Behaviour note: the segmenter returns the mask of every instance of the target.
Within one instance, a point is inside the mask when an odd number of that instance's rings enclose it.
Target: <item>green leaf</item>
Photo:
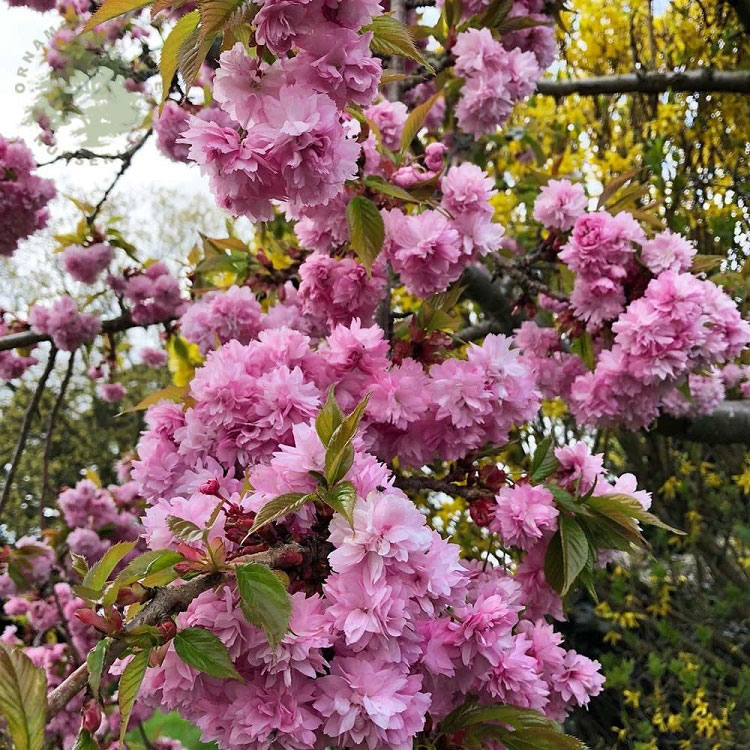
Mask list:
[[[325,473],[329,486],[333,486],[346,475],[353,462],[354,451],[351,443],[356,433],[359,422],[366,408],[369,398],[369,393],[344,420],[334,432],[327,446],[325,461]]]
[[[266,503],[258,512],[252,527],[247,535],[252,534],[269,524],[274,522],[300,509],[308,502],[312,500],[314,496],[312,494],[298,493],[286,493],[275,498]]]
[[[189,386],[180,386],[172,385],[150,394],[143,399],[136,405],[122,411],[118,415],[130,413],[145,410],[154,405],[162,401],[171,401],[177,403],[182,403],[188,395]]]
[[[98,25],[128,12],[140,9],[150,5],[153,0],[105,0],[89,20],[80,33],[84,33],[91,30]]]
[[[181,554],[173,550],[164,549],[145,552],[132,560],[117,576],[116,581],[122,587],[143,579],[152,574],[171,567],[185,559]]]
[[[463,5],[462,0],[445,0],[444,7],[443,5],[442,19],[445,23],[447,28],[450,29],[455,27],[460,23],[463,13]]]
[[[427,116],[438,98],[442,95],[442,91],[438,91],[427,100],[412,109],[405,123],[402,131],[401,146],[401,153],[404,154],[409,148],[414,138],[422,127]]]
[[[236,570],[237,583],[241,599],[241,606],[246,619],[251,623],[263,629],[272,648],[276,647],[288,632],[291,614],[291,600],[287,591],[277,576],[268,568],[259,564],[240,565]]]
[[[7,731],[10,735],[15,750],[41,750],[44,743],[44,734],[47,712],[47,687],[44,669],[35,667],[30,659],[18,648],[0,642],[0,716],[5,719]]]
[[[587,331],[574,340],[571,345],[571,351],[579,356],[589,370],[593,370],[595,366],[595,357],[592,337]]]
[[[163,44],[159,64],[162,82],[162,90],[160,102],[162,106],[170,91],[172,82],[178,70],[178,57],[180,49],[186,40],[197,28],[200,18],[200,14],[197,10],[189,13],[179,20],[173,28]]]
[[[117,595],[120,589],[142,580],[155,573],[172,567],[177,563],[185,559],[181,554],[173,550],[154,550],[141,554],[129,563],[118,575],[113,583],[107,588],[102,600],[104,606],[112,604],[116,601]]]
[[[187,89],[190,87],[197,76],[203,63],[206,58],[214,40],[213,36],[201,37],[199,28],[196,28],[186,37],[179,49],[178,54],[178,68]]]
[[[338,426],[342,423],[344,416],[339,407],[335,399],[333,386],[329,389],[326,402],[316,418],[316,431],[324,446],[327,446],[331,437]]]
[[[493,27],[498,25],[504,21],[513,6],[513,0],[493,0],[492,4],[486,10],[477,20],[475,25],[482,27]]]
[[[349,232],[350,242],[362,264],[370,271],[382,248],[385,237],[385,229],[383,220],[377,207],[373,202],[361,196],[356,196],[348,204],[346,213]]]
[[[95,564],[88,572],[84,578],[83,583],[84,587],[97,591],[101,591],[110,575],[117,565],[135,546],[135,542],[121,542],[109,548],[100,561]]]
[[[370,45],[371,51],[385,56],[400,55],[416,61],[430,72],[435,73],[434,68],[430,65],[416,46],[408,28],[392,15],[384,14],[373,19],[370,24],[362,29],[363,32],[372,32],[373,36]]]
[[[644,509],[635,497],[623,494],[607,494],[589,498],[586,504],[603,514],[611,517],[612,511],[616,511],[645,523],[667,530],[678,535],[685,535],[684,531],[675,528],[661,521],[658,517]]]
[[[99,746],[88,730],[81,730],[72,749],[75,750],[99,750]]]
[[[559,594],[563,590],[565,583],[564,565],[562,551],[561,537],[559,529],[551,538],[546,551],[544,566],[544,573],[545,579],[548,585]]]
[[[418,203],[422,202],[413,196],[404,189],[387,182],[381,178],[376,176],[365,177],[363,182],[368,188],[376,192],[403,200],[407,202]]]
[[[81,579],[85,578],[85,577],[88,572],[89,568],[86,559],[82,556],[75,553],[71,551],[70,553],[71,557],[73,570],[79,575]]]
[[[88,682],[92,695],[98,700],[99,696],[104,659],[108,644],[107,639],[102,639],[96,645],[88,654],[86,659],[88,670]]]
[[[180,518],[176,516],[169,515],[166,519],[166,523],[169,529],[174,536],[182,541],[186,542],[199,540],[202,536],[203,532],[201,528],[191,521]]]
[[[122,745],[133,708],[148,665],[151,649],[137,652],[125,667],[119,681],[118,692],[118,699],[120,714],[120,744]]]
[[[546,437],[538,445],[533,455],[529,471],[530,480],[534,483],[542,482],[557,470],[559,462],[555,456],[554,449],[554,443],[551,437]]]
[[[200,35],[202,39],[208,35],[224,31],[227,27],[231,25],[232,17],[241,7],[246,0],[202,0],[199,4],[199,8],[201,23]]]
[[[586,535],[578,522],[570,516],[563,514],[558,518],[562,556],[564,580],[563,588],[560,592],[562,596],[568,591],[586,564],[589,553],[589,544]]]
[[[188,665],[210,676],[217,678],[242,679],[232,663],[228,650],[218,637],[208,630],[200,628],[187,628],[177,633],[174,640],[175,651],[182,661]]]
[[[537,19],[530,16],[516,16],[503,20],[497,27],[497,31],[501,35],[521,30],[542,26],[550,25],[550,21]]]
[[[348,481],[340,482],[327,493],[321,493],[320,496],[325,503],[338,512],[346,519],[349,525],[353,527],[353,510],[357,495],[356,490],[352,482]]]

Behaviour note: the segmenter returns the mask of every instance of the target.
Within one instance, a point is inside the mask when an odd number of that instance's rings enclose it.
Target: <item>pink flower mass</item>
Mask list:
[[[607,651],[596,591],[616,563],[619,585],[641,560],[649,524],[676,536],[656,515],[671,494],[711,494],[713,470],[686,451],[655,488],[644,484],[640,463],[628,462],[626,429],[645,445],[663,447],[646,429],[713,413],[728,398],[750,397],[750,325],[738,306],[747,272],[735,255],[716,261],[696,242],[664,227],[680,226],[670,207],[619,198],[606,185],[596,210],[589,205],[590,165],[566,157],[568,145],[532,136],[545,88],[538,84],[558,53],[552,21],[563,10],[541,0],[398,3],[375,0],[253,0],[233,9],[202,0],[107,18],[114,4],[58,0],[61,23],[43,51],[57,85],[70,85],[93,57],[126,69],[115,81],[144,106],[121,154],[68,153],[52,161],[101,158],[121,168],[101,198],[71,199],[80,215],[73,229],[54,232],[56,262],[68,292],[0,311],[0,374],[19,419],[1,504],[23,512],[18,531],[2,517],[0,669],[20,669],[23,694],[49,693],[45,747],[118,750],[120,732],[137,730],[145,740],[154,711],[178,713],[220,750],[448,750],[558,747],[564,721],[604,691],[603,663],[590,657]],[[143,238],[127,239],[107,201],[122,173],[155,146],[172,170],[205,177],[222,219],[200,209],[198,223],[169,213],[155,254]],[[21,241],[45,227],[54,191],[23,142],[0,139],[0,255],[10,259]],[[53,143],[52,114],[33,113],[44,143]],[[79,682],[85,666],[89,679],[61,708],[59,686]],[[145,741],[152,750],[182,750],[179,742],[158,735]],[[42,446],[39,464],[19,463],[26,444]],[[0,734],[17,730],[0,694]],[[748,492],[747,467],[737,469],[733,498]],[[681,578],[669,570],[658,582],[670,596]],[[583,610],[597,645],[577,636]],[[566,123],[562,135],[583,150],[583,135]],[[685,545],[703,539],[693,512]],[[54,10],[46,0],[11,1],[42,11]],[[151,67],[152,43],[161,49],[161,67]],[[556,66],[543,85],[565,83]],[[84,438],[92,456],[77,466]]]

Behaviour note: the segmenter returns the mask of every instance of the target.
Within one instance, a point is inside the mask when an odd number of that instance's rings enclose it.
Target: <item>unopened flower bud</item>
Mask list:
[[[214,478],[207,481],[200,486],[199,490],[202,494],[215,496],[219,497],[220,487],[219,481],[215,478]]]
[[[177,632],[177,627],[175,621],[171,618],[161,622],[156,626],[160,634],[165,641],[173,639]]]
[[[481,498],[471,503],[469,510],[470,516],[476,525],[483,528],[488,526],[492,517],[492,506],[490,498]]]
[[[102,719],[102,714],[100,706],[95,700],[91,699],[83,706],[81,728],[93,734],[99,729]]]

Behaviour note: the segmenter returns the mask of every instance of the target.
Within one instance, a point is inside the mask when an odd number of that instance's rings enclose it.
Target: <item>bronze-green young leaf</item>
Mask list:
[[[335,399],[333,386],[329,389],[326,402],[316,418],[316,431],[324,446],[327,446],[333,433],[344,420],[344,416]]]
[[[150,5],[153,0],[105,0],[86,24],[81,33],[91,30],[100,24],[124,14]]]
[[[35,667],[29,658],[18,648],[0,642],[0,716],[5,720],[6,728],[16,750],[41,750],[43,746],[47,711],[47,687],[44,669]]]
[[[342,422],[332,435],[327,445],[325,461],[325,472],[329,487],[333,486],[345,476],[353,462],[354,452],[351,444],[369,400],[369,393]]]
[[[119,681],[118,692],[118,699],[120,714],[120,743],[122,744],[126,733],[130,717],[147,668],[151,649],[146,649],[135,654],[125,667]]]
[[[257,564],[250,564],[237,567],[236,575],[243,613],[249,622],[263,629],[273,649],[279,644],[288,631],[291,614],[291,600],[287,591],[277,576],[267,567]]]
[[[371,51],[387,56],[400,55],[416,61],[434,74],[434,70],[416,46],[408,28],[392,15],[384,14],[373,19],[371,23],[362,29],[363,32],[373,32],[373,37],[370,44]]]
[[[105,654],[109,641],[106,639],[102,639],[96,645],[87,655],[86,660],[88,671],[88,683],[92,694],[98,701]]]
[[[196,541],[202,537],[203,530],[194,523],[188,520],[175,516],[169,515],[166,519],[167,526],[172,534],[178,539],[185,542]]]
[[[83,581],[83,587],[97,591],[102,590],[111,573],[120,562],[135,546],[135,542],[121,542],[109,548],[100,561],[95,564],[87,573]]]
[[[350,526],[353,526],[353,511],[356,500],[356,490],[352,482],[348,481],[341,481],[337,485],[327,492],[323,491],[318,494],[324,502],[340,514],[346,519]]]
[[[166,100],[170,92],[171,86],[178,69],[178,60],[180,48],[186,40],[197,28],[200,18],[200,13],[196,10],[184,16],[174,26],[164,42],[162,47],[159,66],[162,82],[161,105]],[[142,401],[137,408],[145,408]],[[176,386],[171,386],[175,388],[183,388]]]
[[[301,493],[286,493],[271,500],[264,505],[257,514],[254,522],[249,534],[253,534],[265,526],[278,520],[302,508],[305,504],[313,499],[313,495]]]

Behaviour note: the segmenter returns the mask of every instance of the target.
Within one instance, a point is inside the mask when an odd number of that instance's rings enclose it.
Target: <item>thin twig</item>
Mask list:
[[[395,483],[397,487],[405,491],[420,491],[427,490],[440,492],[453,496],[460,496],[467,499],[477,499],[487,497],[490,493],[486,490],[454,484],[450,482],[422,476],[416,477],[417,476],[407,477],[397,475]]]
[[[45,524],[45,514],[47,494],[49,487],[49,467],[52,445],[52,438],[58,414],[64,400],[67,389],[73,372],[75,360],[76,352],[75,350],[69,354],[68,366],[57,397],[48,417],[46,435],[46,439],[43,460],[43,476],[40,500],[39,517],[40,529],[44,528]]]
[[[120,157],[122,161],[121,166],[99,202],[97,203],[92,212],[86,219],[89,226],[91,226],[97,217],[112,191],[120,179],[131,165],[133,157],[145,144],[152,133],[152,129],[148,129],[142,138]]]
[[[38,382],[37,387],[27,408],[7,475],[0,500],[0,518],[10,494],[11,487],[23,453],[33,419],[37,409],[48,378],[53,369],[58,350],[55,346],[51,346],[46,366]]]
[[[74,660],[75,665],[78,666],[82,664],[83,660],[80,653],[75,645],[72,635],[59,598],[54,586],[53,584],[52,589],[52,595],[55,601],[56,606],[62,629]]]

